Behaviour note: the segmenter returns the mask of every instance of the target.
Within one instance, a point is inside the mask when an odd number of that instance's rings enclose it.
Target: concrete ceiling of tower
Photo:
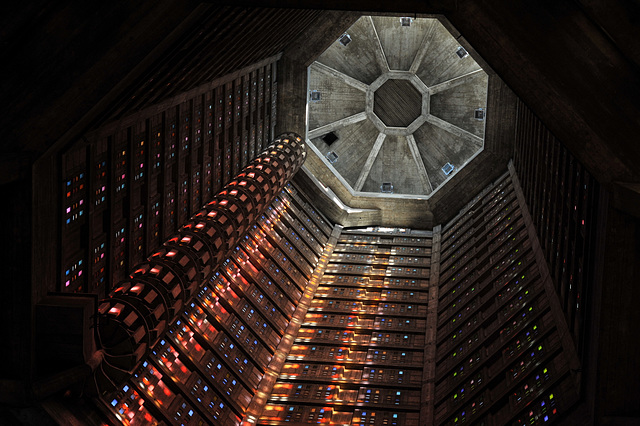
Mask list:
[[[443,14],[451,32],[488,74],[487,118],[484,149],[477,158],[426,200],[406,198],[355,197],[335,180],[320,161],[307,161],[308,184],[317,177],[330,189],[323,205],[331,218],[347,225],[390,224],[425,228],[449,220],[475,192],[497,177],[511,156],[517,94],[603,185],[608,185],[623,205],[632,206],[628,197],[638,197],[636,184],[640,181],[639,106],[640,93],[637,12],[629,2],[604,3],[581,1],[557,6],[505,1],[488,3],[443,1],[350,2],[320,1],[299,2],[293,1],[240,1],[192,2],[144,2],[134,5],[124,2],[97,7],[54,7],[40,0],[4,14],[2,40],[4,51],[2,128],[7,129],[0,147],[3,152],[0,183],[20,179],[25,170],[53,146],[64,147],[87,130],[139,110],[282,51],[279,75],[279,110],[278,131],[295,131],[304,135],[307,92],[306,68],[363,14],[391,13],[398,16],[423,17]],[[277,31],[290,35],[275,42],[265,35]],[[331,199],[335,197],[351,209],[339,208]],[[226,46],[228,50],[212,49],[209,43]],[[257,9],[253,6],[276,6],[280,9]],[[241,48],[243,55],[234,55],[234,48]]]
[[[637,309],[620,309],[620,301],[637,302],[640,189],[640,4],[630,0],[587,0],[534,2],[521,0],[397,0],[393,1],[349,0],[212,0],[208,3],[180,0],[159,1],[63,2],[33,1],[9,3],[0,15],[1,79],[0,195],[4,202],[0,215],[4,243],[0,256],[3,260],[4,297],[17,307],[3,317],[3,334],[11,345],[30,341],[23,335],[32,325],[10,327],[14,317],[36,298],[28,273],[33,263],[54,265],[55,254],[32,260],[31,234],[40,231],[30,218],[49,207],[44,201],[32,204],[34,187],[38,181],[56,179],[57,175],[45,173],[60,159],[54,154],[77,142],[87,131],[151,106],[276,55],[282,55],[278,65],[278,131],[294,131],[304,135],[307,92],[307,67],[362,15],[390,14],[413,17],[444,15],[459,43],[467,48],[489,76],[485,144],[493,139],[495,148],[482,150],[483,158],[460,171],[454,180],[430,197],[428,206],[407,198],[394,217],[419,229],[446,222],[476,193],[504,171],[511,155],[518,96],[606,189],[601,214],[624,213],[609,220],[605,231],[627,239],[608,242],[600,274],[607,278],[602,305],[603,335],[615,327],[621,343],[598,351],[598,367],[608,381],[597,386],[612,395],[598,408],[605,416],[637,415],[638,388],[621,386],[625,376],[636,377],[638,372],[621,369],[617,352],[637,353]],[[316,200],[327,215],[348,225],[388,220],[382,214],[383,201],[375,208],[362,208],[336,185],[335,196],[354,209],[342,209],[328,196]],[[316,187],[313,163],[307,163],[308,174],[299,174],[300,183]],[[15,363],[5,362],[4,369],[16,369]],[[45,163],[38,175],[32,171]]]

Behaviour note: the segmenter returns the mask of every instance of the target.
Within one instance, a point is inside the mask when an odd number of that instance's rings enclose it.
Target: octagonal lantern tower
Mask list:
[[[399,17],[363,16],[347,32],[329,47],[309,68],[309,85],[307,139],[312,151],[319,156],[354,196],[406,196],[428,199],[483,150],[488,76],[437,18],[412,18],[410,26],[403,25]],[[393,186],[393,193],[384,189]]]

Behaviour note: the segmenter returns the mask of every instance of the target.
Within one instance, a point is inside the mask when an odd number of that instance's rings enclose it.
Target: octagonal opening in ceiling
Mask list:
[[[309,67],[307,117],[307,139],[312,149],[353,195],[393,197],[408,196],[427,199],[477,156],[483,150],[488,77],[471,55],[460,55],[460,44],[437,18],[414,18],[409,26],[403,26],[400,17],[376,16],[363,16],[345,32],[351,40],[346,45],[337,40]],[[394,186],[393,194],[383,190],[385,184]]]

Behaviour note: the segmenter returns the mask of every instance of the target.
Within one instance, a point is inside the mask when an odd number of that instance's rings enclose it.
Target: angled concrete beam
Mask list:
[[[338,120],[317,128],[309,131],[307,134],[307,139],[313,139],[320,136],[348,125],[357,123],[366,119],[368,115],[363,110],[363,112]]]
[[[369,86],[366,84],[333,68],[321,63],[316,61],[311,65],[312,69],[315,69],[316,71],[324,73],[332,77],[336,78],[345,82],[346,84],[364,92],[366,92]]]
[[[430,123],[454,135],[464,139],[479,146],[482,146],[483,139],[467,131],[452,124],[432,115],[428,115],[426,118],[426,122]]]
[[[415,74],[420,66],[424,58],[430,47],[427,41],[431,36],[436,26],[434,22],[429,28],[426,32],[421,43],[421,47],[415,57],[410,68],[409,72],[413,73]]]
[[[418,169],[421,181],[422,181],[425,192],[425,196],[433,192],[433,188],[427,173],[426,168],[422,159],[413,134],[406,136],[407,142],[411,153]]]
[[[369,24],[370,23],[373,35],[375,35],[376,45],[378,47],[375,52],[377,60],[382,69],[383,73],[390,71],[390,68],[379,37],[371,16],[367,16]]]
[[[369,174],[373,164],[386,137],[386,134],[380,132],[369,155],[354,187],[354,191],[361,191],[364,184]]]
[[[464,83],[468,80],[474,77],[480,73],[485,71],[481,69],[476,70],[463,75],[446,81],[433,86],[429,88],[431,95],[441,92],[450,88],[455,87]]]

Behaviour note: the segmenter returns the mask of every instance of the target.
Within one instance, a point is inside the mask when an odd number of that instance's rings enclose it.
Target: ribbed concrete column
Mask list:
[[[303,164],[306,156],[306,148],[302,138],[296,134],[288,133],[279,136],[267,149],[247,166],[209,202],[143,263],[136,265],[128,278],[117,284],[107,299],[100,302],[98,316],[98,346],[103,350],[104,360],[95,373],[96,385],[100,393],[106,393],[128,378],[156,341],[167,329],[181,309],[211,276],[213,272],[230,253],[253,223],[255,218],[260,216]]]

